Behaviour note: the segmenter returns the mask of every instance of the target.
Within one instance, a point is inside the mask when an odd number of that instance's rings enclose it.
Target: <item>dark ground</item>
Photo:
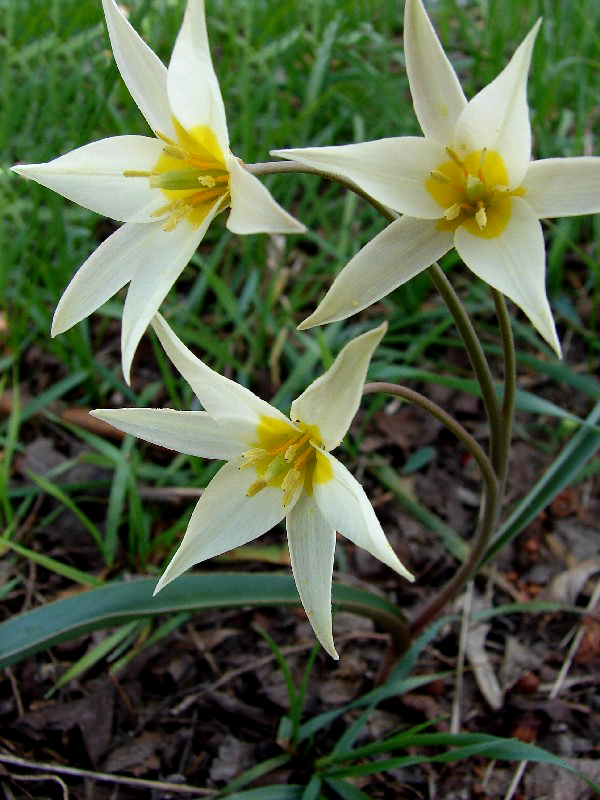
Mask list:
[[[103,631],[63,644],[6,670],[0,678],[0,784],[7,798],[94,798],[110,800],[203,796],[202,789],[184,794],[183,784],[213,790],[223,787],[247,767],[283,752],[276,742],[279,721],[289,708],[282,672],[258,630],[263,627],[279,645],[298,681],[315,640],[302,610],[273,609],[200,613],[113,674],[104,660],[45,700],[44,695],[71,664],[108,633]],[[598,781],[600,728],[600,616],[597,602],[584,616],[565,612],[500,615],[469,633],[463,689],[457,687],[459,623],[448,624],[421,656],[415,673],[449,672],[449,676],[381,704],[372,714],[359,744],[430,719],[434,730],[448,731],[454,706],[462,731],[479,731],[538,743]],[[452,573],[455,564],[437,537],[407,514],[392,493],[385,490],[369,470],[375,454],[399,468],[412,451],[429,444],[436,452],[430,463],[404,479],[405,488],[468,539],[477,511],[479,483],[472,463],[446,430],[419,411],[391,402],[370,421],[358,459],[348,465],[363,483],[396,552],[418,577],[414,586],[401,582],[379,562],[340,538],[348,566],[341,580],[378,591],[400,604],[409,617]],[[543,599],[586,607],[595,590],[600,563],[600,480],[597,476],[561,493],[476,581],[471,597],[471,609]],[[333,627],[341,659],[336,664],[323,651],[318,654],[306,696],[305,717],[344,703],[373,687],[389,640],[366,619],[338,613]],[[457,800],[504,798],[518,764],[475,760],[388,771],[355,780],[369,798],[439,798]],[[65,509],[43,530],[38,524],[58,503],[41,493],[18,537],[25,546],[106,578],[101,558],[77,518]],[[15,462],[11,484],[26,485],[29,467],[39,474],[83,450],[81,441],[39,415],[29,420],[22,429],[24,449]],[[5,557],[0,569],[3,579],[18,575],[21,581],[3,600],[4,618],[78,590],[71,583],[23,558]],[[510,506],[540,475],[552,457],[542,450],[553,422],[518,414],[507,501]],[[513,797],[525,799],[574,800],[593,796],[586,784],[552,767],[530,764]],[[351,712],[315,737],[313,750],[299,754],[290,765],[263,778],[266,783],[304,783],[313,757],[328,753],[356,712]],[[483,441],[485,434],[479,401],[439,387],[422,387]],[[568,390],[559,388],[534,373],[521,370],[521,385],[583,416],[589,409]],[[56,367],[32,346],[29,356],[30,376],[21,383],[22,394],[33,397],[41,384],[57,380]],[[146,497],[162,527],[183,507],[177,491],[157,499],[148,485]],[[105,773],[106,780],[35,770],[14,762],[14,757]],[[60,480],[98,479],[98,468],[82,462]],[[172,789],[127,785],[122,777],[166,782]],[[281,546],[281,559],[285,559],[283,530],[277,528],[260,542]],[[247,561],[232,567],[256,571],[290,568]],[[101,525],[104,505],[95,496],[87,509]],[[73,396],[73,408],[57,408],[91,425]],[[555,698],[550,697],[567,658],[573,658]],[[148,450],[146,457],[164,463],[168,453]],[[213,562],[210,568],[232,570],[231,562]],[[117,575],[127,568],[121,561],[112,573]]]

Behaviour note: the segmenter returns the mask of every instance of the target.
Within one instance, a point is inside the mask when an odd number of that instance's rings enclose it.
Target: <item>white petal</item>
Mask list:
[[[148,230],[153,226],[126,224],[106,239],[84,263],[72,279],[62,296],[54,314],[51,335],[55,336],[64,332],[79,322],[101,306],[120,289],[131,280],[137,265],[136,260],[139,248],[143,246]]]
[[[434,221],[417,219],[406,216],[393,222],[358,252],[337,277],[315,312],[297,327],[303,329],[347,318],[382,298],[426,268],[453,247],[453,235],[447,231],[437,230]]]
[[[229,141],[225,111],[218,80],[213,67],[207,36],[204,6],[204,0],[188,0],[183,22],[175,44],[168,70],[167,85],[170,105],[176,118],[186,131],[191,133],[199,126],[207,126],[215,135],[223,154],[229,152]]]
[[[244,449],[244,445],[228,436],[211,418],[206,412],[192,411],[177,411],[169,409],[126,408],[117,410],[111,409],[98,409],[90,412],[91,415],[104,421],[124,432],[174,451],[198,457],[226,460],[239,456]]]
[[[561,352],[552,314],[545,291],[545,251],[543,233],[539,222],[534,212],[526,202],[518,197],[511,197],[511,218],[502,233],[494,238],[486,238],[471,234],[462,225],[455,232],[455,246],[460,256],[468,267],[481,279],[507,296],[521,308],[541,335],[553,348],[560,358]]]
[[[227,228],[237,234],[270,233],[303,233],[306,227],[296,220],[275,201],[266,187],[260,182],[258,178],[246,170],[235,156],[229,156],[228,161],[228,168],[230,173],[231,210],[227,223]]]
[[[498,152],[502,158],[507,170],[510,189],[520,185],[526,173],[531,154],[531,129],[527,101],[527,78],[534,42],[542,20],[538,20],[503,71],[471,100],[458,119],[454,137],[454,149],[462,156],[485,148]]]
[[[270,417],[291,426],[290,420],[272,406],[260,399],[248,389],[210,369],[187,348],[174,333],[161,316],[157,314],[152,323],[154,329],[168,356],[195,393],[204,407],[215,421],[226,426],[228,421],[232,421],[231,434],[239,436],[241,432],[239,423],[248,422],[248,428],[254,438],[249,437],[248,443],[256,442],[256,427],[262,417]],[[234,426],[237,419],[238,425]]]
[[[525,191],[524,197],[539,218],[545,218],[600,213],[600,157],[576,157],[572,158],[557,158],[530,162],[522,187]]]
[[[454,127],[460,114],[467,102],[455,72],[444,51],[420,0],[407,0],[405,7],[404,38],[404,46],[406,66],[414,109],[425,136],[435,140],[446,146],[452,144]]]
[[[367,142],[338,146],[270,151],[272,155],[291,159],[302,164],[349,179],[379,202],[399,212],[426,218],[440,218],[443,212],[425,185],[431,171],[449,159],[446,150],[438,142],[420,137],[396,137]]]
[[[341,463],[328,453],[321,451],[318,455],[318,459],[327,459],[332,475],[329,480],[320,482],[318,478],[319,467],[315,471],[315,479],[313,485],[314,496],[321,512],[329,524],[355,544],[365,550],[410,581],[414,580],[413,576],[402,564],[395,554],[385,535],[369,501],[366,496],[362,487]]]
[[[218,210],[219,200],[198,227],[194,226],[185,219],[181,220],[173,231],[165,231],[160,222],[148,227],[151,231],[144,243],[144,251],[137,254],[137,266],[130,285],[124,307],[121,332],[122,364],[125,379],[129,384],[131,364],[140,340],[165,297],[193,255]]]
[[[102,0],[110,39],[114,57],[122,77],[132,97],[153,131],[159,131],[171,137],[176,136],[172,120],[172,115],[167,96],[167,70],[160,60],[142,39],[119,11],[115,0]]]
[[[155,589],[155,593],[192,566],[213,557],[245,544],[269,530],[282,520],[290,508],[283,508],[281,489],[267,487],[252,497],[247,497],[245,493],[252,480],[247,470],[240,469],[240,462],[236,460],[226,463],[208,485],[195,508],[182,542]]]
[[[298,501],[287,517],[286,524],[293,576],[303,605],[317,638],[326,651],[335,659],[339,658],[335,648],[332,632],[331,593],[332,577],[336,539],[335,531],[325,520],[319,510],[314,498],[302,493]]]
[[[330,368],[310,385],[291,405],[290,419],[318,427],[323,445],[328,451],[339,445],[358,409],[370,360],[374,351],[387,331],[387,322],[351,340],[338,355]]]
[[[151,189],[147,177],[125,177],[124,172],[130,170],[150,172],[162,154],[163,144],[154,138],[138,136],[119,136],[105,139],[88,144],[46,163],[14,166],[14,171],[39,183],[86,208],[113,219],[126,222],[153,222],[151,214],[165,204],[165,195],[159,190]]]

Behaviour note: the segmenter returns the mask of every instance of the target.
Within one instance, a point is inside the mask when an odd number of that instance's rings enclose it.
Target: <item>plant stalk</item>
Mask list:
[[[493,466],[481,447],[462,425],[436,404],[419,393],[405,387],[387,383],[371,383],[364,386],[364,393],[369,394],[381,391],[398,396],[423,408],[444,424],[464,445],[473,456],[481,470],[484,487],[480,519],[473,543],[468,556],[454,576],[410,624],[410,633],[412,638],[419,634],[445,606],[449,602],[456,597],[476,572],[479,564],[486,550],[497,523],[500,511],[502,497],[499,491],[499,483]]]

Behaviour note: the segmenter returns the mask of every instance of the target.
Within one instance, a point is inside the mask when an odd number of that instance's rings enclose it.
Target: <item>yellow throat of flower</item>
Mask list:
[[[150,187],[161,191],[169,201],[152,213],[154,217],[166,217],[164,231],[172,231],[182,219],[187,218],[192,225],[199,226],[215,203],[220,203],[220,211],[229,206],[229,173],[225,164],[225,158],[212,130],[206,126],[199,126],[188,133],[174,120],[178,141],[173,140],[156,130],[156,136],[164,143],[163,152],[151,172],[131,171],[124,172],[125,177],[149,179]]]
[[[329,463],[317,448],[323,448],[317,426],[298,424],[299,430],[282,421],[262,416],[257,429],[257,440],[256,445],[241,455],[244,460],[241,469],[255,469],[256,479],[247,487],[246,496],[253,497],[268,486],[281,489],[283,507],[288,506],[298,490],[303,487],[308,494],[312,494],[313,483],[325,483],[333,477]]]
[[[449,159],[436,167],[425,182],[426,188],[443,210],[443,217],[438,224],[439,228],[453,230],[462,225],[472,234],[486,238],[493,238],[501,234],[510,220],[511,208],[510,197],[524,195],[523,189],[508,190],[508,176],[503,160],[497,152],[485,149],[472,152],[461,160],[452,148],[446,148]]]

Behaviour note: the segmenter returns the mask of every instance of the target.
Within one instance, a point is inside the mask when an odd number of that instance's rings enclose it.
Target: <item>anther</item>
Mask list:
[[[179,145],[173,140],[169,137],[157,130],[154,132],[157,138],[161,139],[163,141],[168,145],[175,147],[179,147]]]
[[[176,145],[167,145],[163,148],[163,152],[167,155],[179,160],[187,160],[190,154],[184,149]]]
[[[131,170],[127,170],[123,172],[124,177],[150,177],[155,173],[145,171]]]
[[[246,497],[253,497],[266,487],[267,483],[263,480],[259,479],[249,486],[245,493]]]
[[[265,449],[259,448],[253,448],[241,454],[245,462],[240,465],[240,469],[244,469],[252,466],[268,457],[268,453]]]
[[[207,188],[213,188],[216,183],[215,179],[209,175],[198,176],[198,180],[201,185]]]
[[[461,206],[457,203],[453,203],[450,207],[446,209],[444,213],[444,217],[447,221],[451,221],[455,219],[460,215],[461,211]]]
[[[475,219],[480,229],[482,230],[486,227],[487,223],[487,216],[485,208],[483,205],[481,205],[475,215]]]
[[[430,172],[432,178],[443,184],[451,183],[450,177],[438,170],[435,169]]]
[[[465,175],[468,175],[468,172],[464,164],[454,150],[449,147],[445,147],[446,151],[450,157],[463,171]]]

